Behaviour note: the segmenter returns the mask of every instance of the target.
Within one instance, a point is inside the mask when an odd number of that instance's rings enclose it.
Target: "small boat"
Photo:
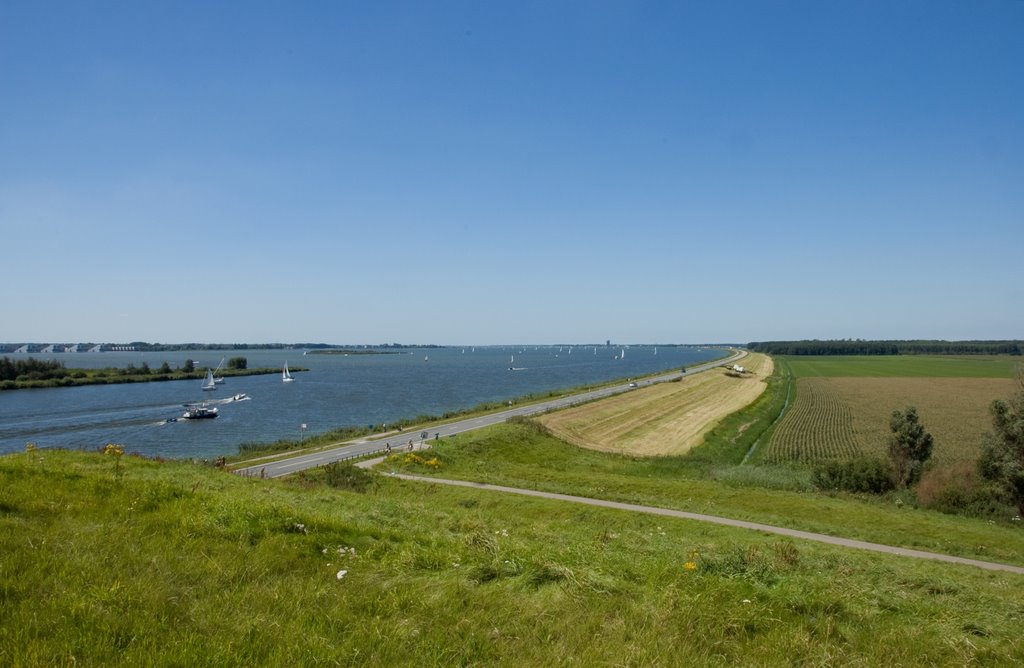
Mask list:
[[[282,382],[292,382],[294,379],[290,373],[288,367],[287,362],[285,362],[282,373]]]
[[[247,394],[243,393],[238,393],[232,397],[229,401],[239,401],[248,400],[251,398]]]
[[[190,420],[207,419],[212,419],[218,417],[218,409],[215,407],[208,407],[204,405],[189,405],[183,415],[182,419]]]
[[[508,368],[509,372],[514,370],[513,363],[514,365],[514,355],[512,355],[510,359],[510,364]]]
[[[205,391],[216,390],[216,383],[214,379],[213,372],[212,370],[208,369],[207,375],[205,380],[202,386],[202,390]]]

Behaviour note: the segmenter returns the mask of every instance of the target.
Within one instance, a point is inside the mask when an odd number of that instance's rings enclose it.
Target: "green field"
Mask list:
[[[755,458],[759,462],[812,464],[825,459],[846,459],[860,454],[886,458],[889,434],[889,418],[893,411],[915,406],[923,424],[935,438],[931,462],[934,467],[975,462],[980,454],[983,435],[992,428],[989,407],[993,400],[1007,398],[1015,391],[1015,378],[1021,359],[1011,356],[878,356],[816,357],[788,356],[779,358],[779,367],[794,377],[791,405]]]
[[[781,356],[776,358],[788,366],[795,377],[941,377],[967,378],[1013,378],[1019,364],[1024,364],[1024,358],[1011,356],[941,356],[895,355],[891,356]]]
[[[453,489],[380,477],[363,493],[332,489],[308,479],[288,482],[249,480],[189,464],[66,452],[40,451],[0,457],[0,664],[5,665],[555,665],[1018,665],[1023,659],[1024,577],[966,567],[842,549],[716,526],[469,489]],[[601,453],[586,453],[549,440],[523,424],[458,438],[440,456],[442,474],[510,468],[519,479],[564,477],[573,486],[643,487],[643,475],[686,506],[727,512],[752,490],[720,486],[716,503],[670,469]],[[877,509],[859,502],[791,493],[789,503],[843,533],[853,524],[875,525]],[[993,556],[1024,553],[1019,530],[963,521],[943,534],[947,542],[962,540]],[[908,511],[904,524],[940,526],[951,518]],[[787,505],[755,494],[755,502],[788,515]]]

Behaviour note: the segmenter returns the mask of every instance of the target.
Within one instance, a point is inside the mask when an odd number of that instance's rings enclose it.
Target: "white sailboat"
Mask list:
[[[207,391],[216,389],[216,384],[214,378],[212,369],[208,369],[206,378],[202,386],[202,391]]]
[[[282,373],[282,382],[292,382],[294,379],[290,373],[287,362],[285,362]]]
[[[225,382],[225,378],[221,376],[220,377],[216,375],[220,370],[224,363],[224,359],[222,356],[222,359],[218,365],[214,370],[214,383],[218,384],[222,384]]]

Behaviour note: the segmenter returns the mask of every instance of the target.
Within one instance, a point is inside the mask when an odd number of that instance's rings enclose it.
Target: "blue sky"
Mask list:
[[[278,341],[468,343],[603,341],[642,342],[748,341],[785,338],[1021,338],[1024,329],[1024,1],[899,2],[213,2],[7,2],[0,4],[0,235],[6,280],[0,341]]]

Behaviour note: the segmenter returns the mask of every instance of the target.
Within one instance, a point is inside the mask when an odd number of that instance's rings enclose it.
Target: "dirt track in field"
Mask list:
[[[579,446],[601,451],[647,456],[676,455],[683,454],[700,443],[705,433],[726,416],[754,401],[765,389],[764,379],[771,374],[774,365],[770,357],[752,353],[741,362],[748,371],[742,378],[727,376],[722,368],[685,377],[679,382],[662,383],[573,408],[542,416],[538,419],[561,439]]]

